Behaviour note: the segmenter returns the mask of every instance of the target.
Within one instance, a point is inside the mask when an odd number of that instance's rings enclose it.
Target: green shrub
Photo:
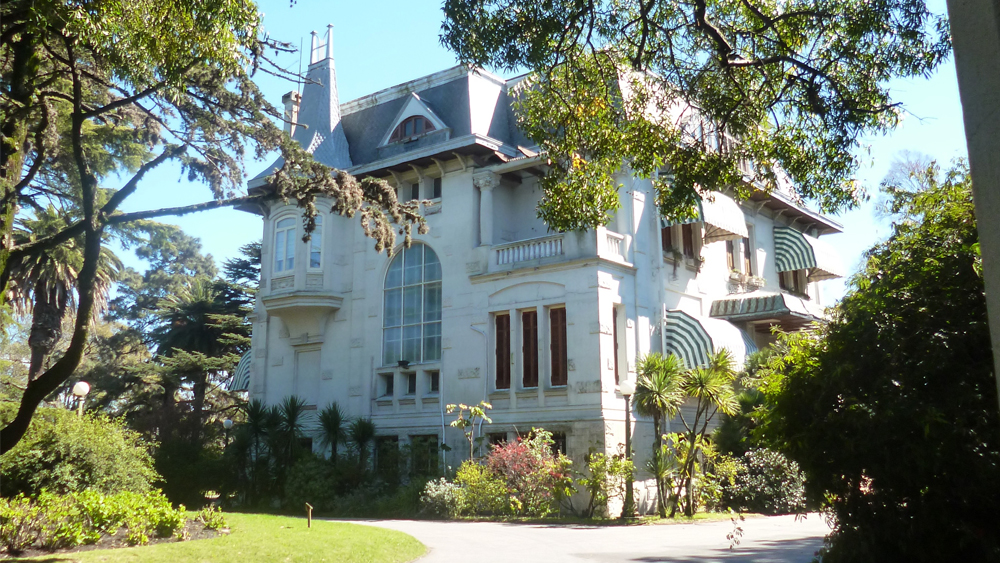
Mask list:
[[[148,492],[160,477],[153,468],[153,463],[148,451],[149,445],[137,433],[126,428],[123,423],[101,416],[78,417],[74,412],[52,408],[38,410],[23,439],[10,451],[0,458],[0,495],[8,497],[23,493],[29,496],[38,496],[43,489],[59,494],[89,490],[112,494],[123,491]],[[0,418],[7,420],[14,415],[10,409],[0,412]]]
[[[577,481],[590,495],[590,500],[585,511],[586,517],[592,517],[596,514],[607,516],[607,505],[610,498],[623,498],[625,479],[630,475],[634,468],[632,461],[625,459],[624,448],[618,454],[611,456],[596,452],[589,454],[587,458],[588,475],[581,478]]]
[[[452,519],[457,517],[463,512],[464,506],[463,492],[460,486],[443,478],[428,481],[420,498],[422,513],[431,517]]]
[[[735,473],[723,487],[723,505],[736,509],[767,514],[783,514],[799,512],[805,509],[805,478],[797,463],[785,457],[781,453],[766,449],[754,449],[747,452],[743,458],[739,459]]]
[[[84,512],[80,509],[79,504],[73,496],[63,496],[55,495],[46,491],[41,494],[35,502],[39,509],[41,517],[39,542],[44,549],[52,550],[75,547],[84,543],[93,535],[87,533],[88,523]]]
[[[221,508],[209,506],[211,507],[206,507],[199,511],[196,518],[206,529],[219,530],[228,527],[226,520]]]
[[[41,534],[41,509],[23,494],[13,499],[0,499],[0,541],[9,553],[17,553],[33,545],[38,539]]]
[[[332,464],[328,460],[324,460],[312,455],[307,455],[295,463],[289,471],[286,479],[283,506],[286,510],[299,511],[303,510],[305,503],[309,503],[318,511],[324,512],[333,510],[335,503],[335,493],[337,486],[337,481]]]
[[[475,462],[466,460],[460,467],[456,475],[455,482],[461,489],[461,506],[464,513],[475,515],[507,515],[513,512],[506,484],[502,478],[485,467]]]

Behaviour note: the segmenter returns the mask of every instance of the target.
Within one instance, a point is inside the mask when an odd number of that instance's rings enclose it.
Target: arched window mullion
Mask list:
[[[423,363],[440,360],[441,340],[441,272],[440,263],[434,251],[422,244],[416,244],[393,257],[386,274],[383,297],[384,304],[383,319],[383,365],[392,365],[403,359],[412,363]]]

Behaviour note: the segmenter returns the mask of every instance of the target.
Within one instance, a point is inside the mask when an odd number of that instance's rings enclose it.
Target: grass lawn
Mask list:
[[[367,526],[321,521],[314,521],[311,529],[307,528],[305,519],[266,515],[226,513],[227,521],[233,532],[229,535],[203,540],[165,543],[143,547],[112,549],[47,555],[30,559],[16,559],[7,561],[77,562],[86,563],[106,562],[111,563],[141,562],[146,563],[224,563],[287,562],[400,563],[412,560],[426,552],[425,546],[409,535],[400,532]]]

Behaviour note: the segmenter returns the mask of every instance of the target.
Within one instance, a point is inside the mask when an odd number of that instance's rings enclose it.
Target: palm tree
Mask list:
[[[694,511],[693,496],[693,478],[696,460],[706,446],[706,435],[709,424],[719,412],[732,416],[738,411],[739,406],[735,384],[737,374],[732,354],[726,348],[710,355],[708,365],[687,372],[683,385],[683,391],[689,397],[695,400],[695,410],[693,419],[689,421],[678,411],[685,430],[686,449],[683,453],[680,473],[687,495],[684,511],[686,516],[692,516]],[[678,506],[680,491],[675,491],[671,515],[673,516]]]
[[[344,439],[346,435],[345,428],[345,418],[339,406],[336,402],[332,402],[321,411],[318,416],[318,432],[320,436],[320,440],[322,447],[331,447],[331,461],[337,462],[338,446],[340,441]]]
[[[367,467],[367,456],[370,448],[370,444],[374,441],[376,433],[376,426],[370,419],[358,418],[350,426],[348,432],[351,441],[356,449],[358,456],[360,469],[365,470]]]
[[[637,374],[636,389],[634,401],[638,414],[652,418],[654,427],[653,463],[658,467],[654,472],[657,488],[657,508],[661,518],[666,516],[665,502],[666,490],[664,485],[665,465],[663,458],[662,425],[677,413],[685,398],[683,386],[687,371],[681,359],[672,354],[665,356],[659,353],[652,353],[639,359],[636,366]]]
[[[51,353],[62,336],[62,323],[70,306],[75,306],[78,277],[84,261],[81,240],[73,238],[58,246],[27,255],[12,266],[7,298],[16,314],[33,317],[28,342],[31,353],[27,382],[34,380],[41,372],[45,360]],[[26,244],[54,234],[68,227],[67,216],[52,206],[36,210],[34,218],[20,220],[14,234],[18,244]],[[107,307],[108,294],[122,267],[120,260],[108,248],[102,248],[94,289],[94,318],[99,317]]]

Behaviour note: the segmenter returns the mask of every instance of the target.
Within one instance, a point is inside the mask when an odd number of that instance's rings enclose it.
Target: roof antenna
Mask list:
[[[303,39],[304,38],[300,37],[300,43],[298,71],[297,75],[296,84],[296,92],[301,94],[302,74],[301,69],[303,46]]]

